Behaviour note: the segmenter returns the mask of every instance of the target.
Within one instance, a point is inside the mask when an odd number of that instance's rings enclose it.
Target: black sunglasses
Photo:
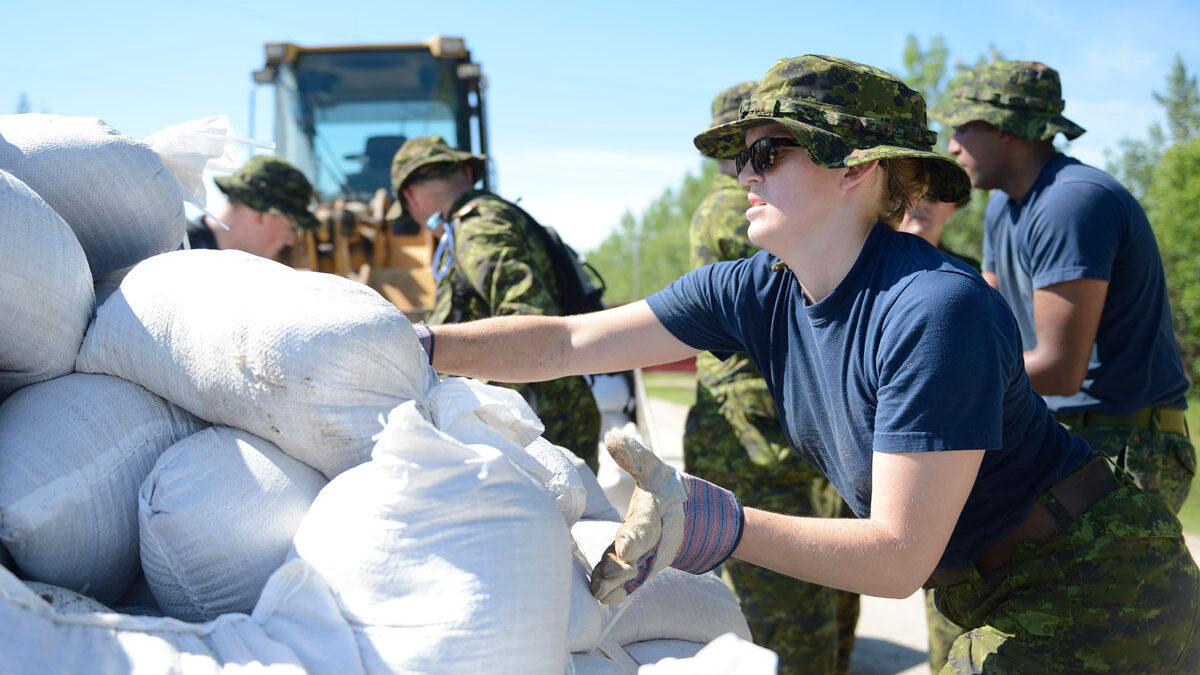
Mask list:
[[[800,143],[791,137],[766,137],[756,141],[738,154],[734,160],[736,173],[739,174],[748,162],[755,172],[761,175],[770,169],[773,163],[776,149],[780,147],[800,147]]]

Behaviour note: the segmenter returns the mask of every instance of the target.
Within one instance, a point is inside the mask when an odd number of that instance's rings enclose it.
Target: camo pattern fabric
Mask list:
[[[451,209],[454,232],[454,264],[436,287],[434,309],[427,320],[429,324],[460,323],[492,316],[525,315],[559,315],[558,288],[549,256],[530,228],[536,226],[515,206],[489,193],[479,190],[470,190],[460,196]],[[545,382],[510,385],[525,397],[545,425],[544,438],[573,451],[595,471],[598,467],[598,448],[600,432],[600,413],[587,381],[583,377],[574,376]]]
[[[1130,480],[1145,491],[1162,499],[1174,514],[1178,512],[1189,493],[1196,466],[1194,446],[1186,435],[1152,431],[1126,426],[1093,427],[1077,425],[1066,425],[1074,434],[1083,438],[1097,451],[1113,460],[1116,466],[1122,469]],[[938,612],[932,601],[933,590],[928,590],[926,611],[929,639],[929,661],[932,672],[937,672],[946,662],[951,645],[964,630]]]
[[[828,56],[810,55],[777,61],[740,107],[738,120],[710,128],[695,137],[694,144],[707,157],[734,159],[745,147],[745,131],[754,126],[772,122],[785,126],[817,165],[826,168],[848,167],[879,159],[908,157],[922,160],[932,173],[929,195],[938,201],[955,202],[969,194],[971,184],[964,170],[956,162],[931,150],[938,136],[928,128],[924,98],[919,93],[889,73],[864,64]]]
[[[990,673],[1152,673],[1164,675],[1200,673],[1200,572],[1185,543],[1180,523],[1161,500],[1143,492],[1117,471],[1121,485],[1082,514],[1059,523],[1059,530],[1045,538],[1023,542],[1008,565],[983,575],[968,567],[969,580],[936,590],[935,601],[940,612],[969,630],[952,645],[943,674]]]
[[[1098,452],[1112,459],[1142,489],[1163,499],[1173,512],[1178,513],[1188,495],[1196,469],[1196,456],[1194,446],[1187,435],[1140,429],[1132,426],[1085,426],[1064,424],[1072,433],[1083,438]],[[1069,422],[1071,418],[1067,417],[1062,421]]]
[[[1042,63],[1031,61],[1001,61],[981,65],[954,78],[947,87],[948,102],[935,112],[935,117],[952,128],[976,121],[988,122],[1015,137],[1028,141],[1049,140],[1061,131],[1071,141],[1086,132],[1082,127],[1062,116],[1065,105],[1061,92],[1061,84],[1058,72]]]
[[[249,160],[231,176],[214,177],[214,184],[232,200],[262,213],[280,213],[294,218],[298,227],[306,229],[314,229],[319,225],[317,217],[308,209],[314,196],[314,188],[301,171],[286,161],[277,157],[261,155]]]
[[[394,201],[386,215],[388,221],[397,221],[405,217],[403,209],[402,189],[416,170],[432,164],[461,164],[470,168],[474,177],[478,179],[482,176],[485,158],[452,148],[441,136],[434,135],[409,139],[401,146],[393,157],[390,170],[391,184]]]
[[[834,488],[817,469],[796,457],[789,447],[764,379],[745,355],[734,355],[722,361],[707,352],[697,356],[697,398],[686,419],[683,447],[685,471],[734,491],[744,505],[791,515],[833,517],[851,515]],[[722,576],[738,595],[755,641],[779,654],[779,673],[847,673],[858,615],[858,595],[796,580],[757,566],[730,559],[724,565]],[[718,175],[708,196],[697,209],[690,228],[692,266],[699,267],[712,262],[748,257],[759,249],[747,239],[746,190],[731,176]]]

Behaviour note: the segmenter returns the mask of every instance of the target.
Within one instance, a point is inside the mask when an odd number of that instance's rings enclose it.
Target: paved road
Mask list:
[[[861,614],[856,633],[856,643],[851,662],[851,675],[928,675],[930,671],[926,663],[927,645],[923,595],[919,592],[902,601],[862,596]],[[686,410],[685,406],[652,398],[650,414],[656,437],[649,440],[658,453],[674,465],[682,467],[682,433]],[[1200,552],[1200,536],[1188,535],[1188,544],[1194,555]]]

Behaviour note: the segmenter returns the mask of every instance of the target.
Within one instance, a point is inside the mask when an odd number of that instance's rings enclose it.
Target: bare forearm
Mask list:
[[[896,598],[908,597],[926,580],[936,564],[936,558],[920,551],[881,523],[866,519],[803,518],[783,515],[747,508],[745,512],[746,523],[741,541],[733,557],[809,582],[873,596]]]
[[[529,382],[546,380],[579,373],[565,372],[564,354],[570,347],[570,337],[562,317],[527,316],[508,316],[484,319],[465,323],[441,325],[431,328],[434,335],[433,365],[437,372],[505,382]]]

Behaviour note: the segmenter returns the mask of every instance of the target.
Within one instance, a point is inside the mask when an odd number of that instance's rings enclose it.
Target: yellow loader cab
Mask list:
[[[431,269],[433,242],[429,230],[413,222],[386,223],[384,216],[391,202],[390,167],[393,155],[407,138],[439,134],[456,148],[486,157],[488,152],[484,97],[486,82],[478,63],[473,63],[463,38],[436,36],[422,43],[304,47],[287,42],[265,44],[265,66],[252,74],[255,84],[273,86],[275,154],[296,165],[314,184],[320,204],[316,213],[321,224],[316,230],[302,232],[296,245],[280,254],[279,260],[296,268],[334,273],[368,283],[415,320],[423,318],[432,305],[434,285]],[[489,161],[481,177],[484,189],[491,189],[492,171]]]

